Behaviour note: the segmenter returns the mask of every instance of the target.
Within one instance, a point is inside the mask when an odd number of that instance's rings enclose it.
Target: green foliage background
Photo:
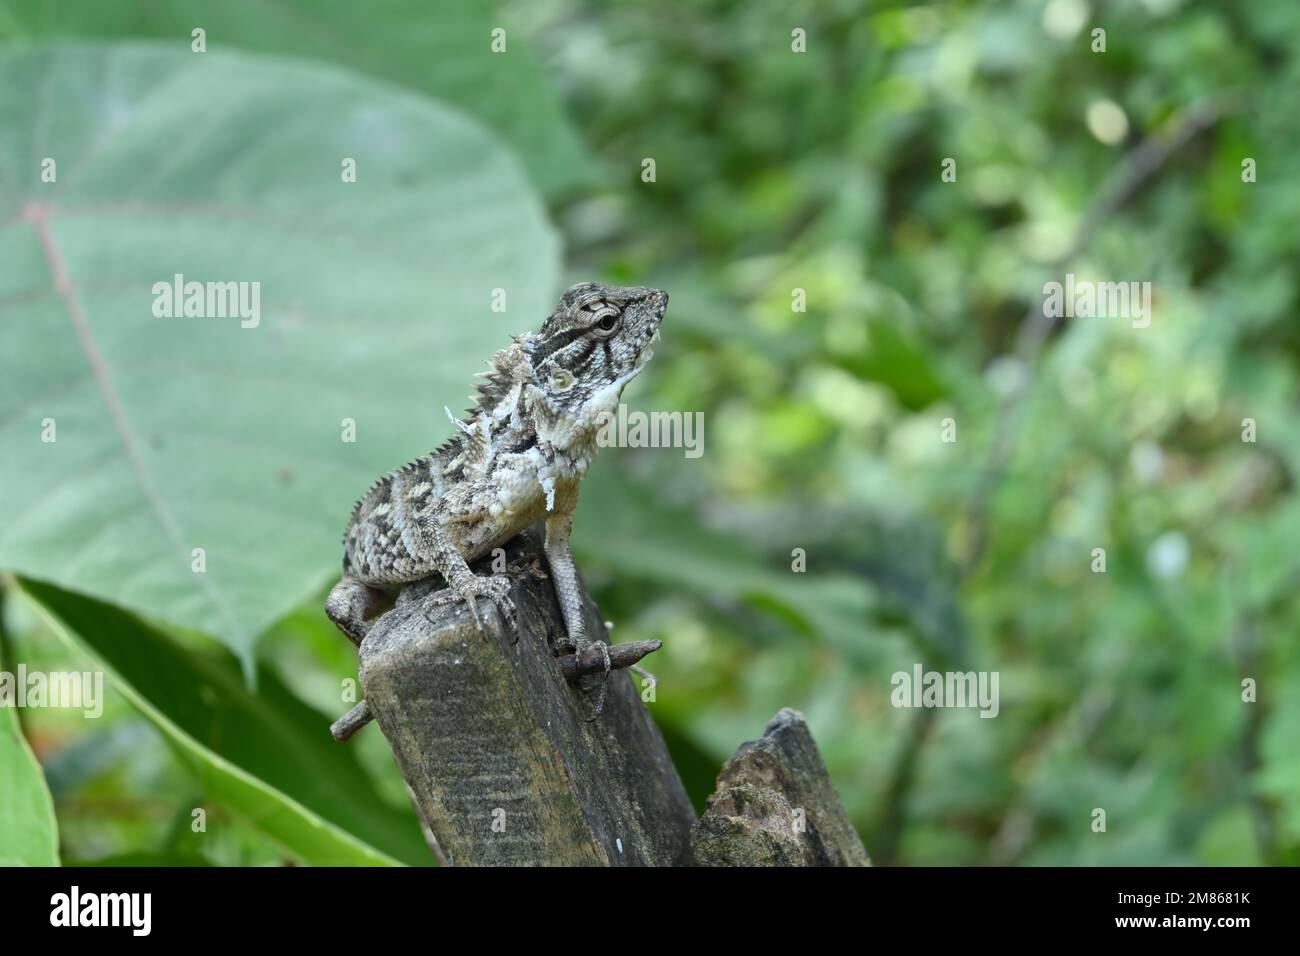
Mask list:
[[[473,370],[509,334],[535,325],[565,281],[593,278],[666,287],[673,297],[656,361],[625,398],[635,408],[704,411],[705,453],[610,448],[589,477],[576,524],[581,565],[619,639],[663,638],[654,711],[694,800],[702,805],[721,761],[783,705],[805,711],[844,801],[876,862],[910,864],[1278,864],[1300,860],[1300,558],[1297,286],[1300,9],[1288,4],[1067,0],[917,5],[759,0],[356,4],[0,3],[0,66],[27,78],[0,94],[0,188],[0,451],[2,668],[106,668],[113,684],[103,719],[29,708],[18,715],[39,767],[0,710],[0,780],[24,799],[0,802],[0,861],[47,863],[56,825],[61,860],[210,864],[427,862],[401,783],[377,732],[337,749],[324,735],[356,656],[319,612],[348,506],[370,476],[435,445]],[[181,525],[213,512],[204,534],[244,630],[236,635],[164,574],[174,558],[124,482],[86,481],[87,461],[38,458],[42,395],[61,403],[59,449],[76,456],[79,415],[116,445],[58,301],[27,214],[47,140],[120,119],[93,89],[122,91],[140,147],[69,188],[76,202],[211,202],[217,215],[144,229],[128,215],[74,228],[49,220],[73,267],[83,304],[146,436],[141,454]],[[138,333],[124,298],[162,277],[176,247],[191,252],[190,270],[242,277],[240,249],[297,287],[303,334],[272,301],[266,329],[231,334],[157,331],[156,355],[235,376],[231,389],[177,404],[192,381],[167,370],[131,376]],[[1143,330],[1122,319],[1069,319],[1027,345],[1045,280],[1151,280],[1155,319]],[[1000,716],[892,708],[890,676],[919,664],[1000,673]],[[357,192],[336,184],[344,100],[363,112]],[[239,504],[269,486],[276,505],[255,520],[276,567],[243,557]],[[61,130],[36,122],[45,61],[67,74],[44,85],[87,110]],[[221,223],[233,207],[317,218],[307,232]],[[1116,181],[1135,184],[1078,251],[1073,241]],[[202,135],[202,151],[156,145],[177,122]],[[163,81],[177,75],[222,105],[207,113]],[[1133,180],[1134,157],[1180,143],[1149,177]],[[486,308],[494,285],[512,288],[507,326]],[[335,448],[336,421],[359,418],[357,450]],[[217,400],[252,454],[221,444]],[[187,61],[192,27],[207,28],[210,63]],[[328,241],[338,236],[370,246],[351,260]],[[1216,118],[1184,143],[1177,132],[1211,113]],[[507,29],[507,53],[488,50],[494,26]],[[790,52],[793,28],[807,31],[807,53]],[[792,549],[805,549],[808,572],[791,572]],[[1093,548],[1106,548],[1106,573],[1092,573]],[[194,807],[207,810],[207,832],[191,831]],[[1242,702],[1243,679],[1257,681],[1258,702]],[[165,453],[188,437],[188,465]]]

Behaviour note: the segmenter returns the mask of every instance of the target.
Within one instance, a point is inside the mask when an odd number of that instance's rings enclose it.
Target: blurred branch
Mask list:
[[[1266,709],[1258,698],[1249,704],[1241,737],[1241,758],[1244,792],[1262,863],[1271,866],[1282,865],[1283,861],[1277,838],[1276,808],[1252,786],[1254,776],[1261,768],[1260,738],[1264,728]],[[1241,677],[1257,677],[1261,663],[1261,641],[1257,621],[1267,617],[1280,602],[1292,600],[1300,583],[1300,566],[1293,566],[1275,592],[1276,597],[1254,608],[1240,607],[1233,612],[1233,623],[1228,639],[1230,649],[1235,656]],[[1229,595],[1243,594],[1244,586],[1231,586],[1226,590]]]
[[[1260,752],[1260,738],[1264,724],[1264,706],[1257,700],[1249,705],[1241,738],[1241,758],[1245,795],[1262,863],[1269,866],[1281,865],[1276,838],[1277,830],[1274,807],[1250,785],[1262,762]],[[1259,639],[1253,616],[1247,611],[1237,618],[1230,639],[1243,676],[1254,676],[1259,665]]]
[[[202,793],[192,793],[189,799],[180,801],[177,805],[171,820],[159,843],[158,852],[166,857],[180,852],[182,844],[188,833],[192,832],[193,816],[194,809],[204,806],[204,797]]]
[[[909,800],[922,750],[929,739],[939,710],[920,709],[911,722],[908,735],[895,760],[890,783],[885,795],[884,805],[873,834],[872,851],[878,865],[888,866],[896,864],[902,836],[906,823]]]
[[[1006,801],[1002,821],[990,843],[989,862],[999,866],[1023,863],[1021,857],[1033,836],[1035,820],[1029,788],[1039,767],[1058,748],[1072,745],[1080,752],[1086,750],[1103,721],[1110,715],[1115,703],[1115,693],[1112,687],[1095,685],[1086,691],[1067,712],[1040,732],[1034,734],[1022,756],[1017,762],[1019,783],[1013,795]]]

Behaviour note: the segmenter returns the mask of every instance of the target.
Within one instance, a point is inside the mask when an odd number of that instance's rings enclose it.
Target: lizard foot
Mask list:
[[[604,668],[600,679],[598,697],[591,714],[586,719],[587,723],[594,722],[600,717],[605,702],[608,678],[612,668],[608,647],[606,641],[598,641],[592,642],[579,639],[575,641],[567,641],[575,647],[575,653],[580,656],[592,647],[596,647],[602,655]]]
[[[329,593],[325,606],[326,614],[352,642],[359,647],[371,627],[367,619],[375,612],[382,601],[382,595],[354,578],[346,576]]]
[[[441,591],[430,600],[430,607],[437,607],[463,601],[467,604],[476,627],[481,634],[485,634],[482,619],[478,613],[477,598],[487,598],[497,612],[500,622],[513,630],[516,619],[515,607],[509,595],[511,583],[505,575],[482,576],[474,574],[448,590]],[[430,616],[426,610],[426,620]]]

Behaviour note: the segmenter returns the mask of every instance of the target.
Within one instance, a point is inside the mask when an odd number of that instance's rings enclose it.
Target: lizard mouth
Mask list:
[[[640,346],[634,362],[635,367],[639,370],[653,358],[654,354],[653,346],[660,340],[661,325],[667,306],[669,298],[667,293],[660,290],[653,290],[650,297],[654,315],[649,319],[653,324],[653,330],[645,339]]]
[[[620,389],[643,371],[654,355],[653,345],[659,341],[660,333],[657,327],[655,331],[641,346],[634,361],[633,366],[627,373],[618,380],[617,384]]]
[[[635,363],[638,368],[642,367],[648,363],[654,356],[654,351],[653,347],[660,339],[660,329],[656,328],[654,332],[647,340],[640,350]]]

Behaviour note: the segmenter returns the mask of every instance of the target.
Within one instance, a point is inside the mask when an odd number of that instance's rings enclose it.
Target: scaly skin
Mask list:
[[[594,643],[587,636],[569,538],[581,480],[595,455],[601,415],[616,408],[623,388],[648,363],[669,296],[660,290],[582,283],[567,290],[539,333],[522,335],[495,356],[465,421],[453,420],[458,432],[440,448],[381,478],[355,506],[344,537],[343,577],[327,597],[325,613],[358,645],[370,627],[368,620],[384,593],[426,581],[422,591],[445,585],[456,599],[464,600],[481,628],[477,598],[488,598],[507,621],[513,618],[505,576],[475,576],[468,565],[545,518],[545,550],[565,622],[569,646],[579,654]]]

